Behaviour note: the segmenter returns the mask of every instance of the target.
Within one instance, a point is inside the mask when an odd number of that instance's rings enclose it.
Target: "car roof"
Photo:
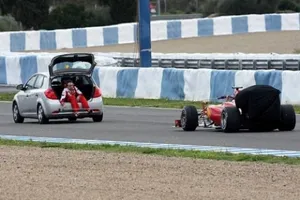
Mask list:
[[[33,75],[44,75],[48,77],[50,76],[49,72],[38,72]]]

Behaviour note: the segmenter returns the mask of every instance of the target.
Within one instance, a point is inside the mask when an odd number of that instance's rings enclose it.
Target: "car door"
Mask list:
[[[31,97],[31,95],[34,91],[34,86],[37,76],[38,75],[35,75],[31,77],[24,86],[24,91],[21,95],[19,101],[20,106],[22,109],[22,111],[26,116],[30,114],[30,106],[32,106]]]
[[[33,86],[33,88],[28,95],[28,111],[30,114],[31,115],[36,115],[37,111],[37,102],[39,95],[40,91],[41,92],[44,80],[44,75],[39,74],[36,76],[36,80]]]

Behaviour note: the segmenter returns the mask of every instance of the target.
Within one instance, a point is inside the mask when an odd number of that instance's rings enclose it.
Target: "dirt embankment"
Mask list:
[[[295,49],[300,49],[300,31],[283,31],[279,32],[266,32],[245,34],[229,35],[222,36],[202,37],[181,39],[160,41],[152,42],[152,52],[169,53],[233,53],[237,52],[250,53],[268,53],[272,52],[279,53],[294,53]],[[46,52],[138,52],[137,46],[133,44],[125,44],[121,45],[116,45],[97,47],[84,48],[70,49],[59,50]]]
[[[198,160],[186,158],[168,158],[164,157],[128,154],[78,151],[51,149],[8,147],[1,146],[0,151],[0,199],[20,199],[24,200],[45,199],[65,199],[162,199],[199,199],[222,200],[269,200],[300,200],[300,166],[295,166],[247,163],[242,163],[222,161]]]

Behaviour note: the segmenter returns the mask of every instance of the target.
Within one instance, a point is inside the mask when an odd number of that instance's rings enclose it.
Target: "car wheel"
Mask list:
[[[102,122],[103,118],[103,112],[101,115],[93,116],[92,118],[94,122]]]
[[[198,119],[198,112],[196,107],[194,106],[185,106],[182,111],[181,114],[181,121],[182,129],[185,131],[195,131],[198,126],[199,122]]]
[[[221,117],[221,127],[224,132],[235,132],[239,131],[240,127],[240,113],[238,109],[239,108],[233,107],[225,107],[222,112]]]
[[[41,104],[39,104],[37,108],[37,112],[38,122],[41,124],[46,124],[50,121],[49,120],[46,116],[45,117],[44,110]]]
[[[292,105],[281,105],[281,121],[278,129],[281,131],[291,131],[295,128],[296,122],[296,115],[294,109]]]
[[[18,106],[16,102],[14,102],[13,105],[12,109],[13,115],[13,119],[15,123],[23,123],[24,121],[24,117],[23,117],[20,115]]]
[[[68,120],[71,122],[73,122],[77,121],[77,118],[73,117],[69,117]]]

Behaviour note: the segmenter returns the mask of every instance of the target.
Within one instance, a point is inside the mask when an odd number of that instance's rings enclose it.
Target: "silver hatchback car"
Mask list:
[[[92,74],[96,65],[93,54],[81,53],[77,53],[73,54],[65,54],[54,57],[49,65],[49,72],[41,73],[36,73],[31,76],[25,84],[21,84],[16,87],[19,91],[14,97],[12,104],[13,119],[15,123],[23,123],[25,118],[38,119],[39,124],[44,124],[48,123],[50,119],[60,119],[67,118],[71,121],[75,121],[79,118],[92,118],[94,122],[101,122],[103,118],[103,102],[101,89],[96,84],[92,77]],[[74,114],[71,104],[67,102],[62,106],[59,101],[61,97],[64,86],[64,81],[71,80],[75,85],[83,94],[88,102],[91,111],[89,112],[82,108],[81,103],[78,103],[80,107],[78,114],[78,116]]]

